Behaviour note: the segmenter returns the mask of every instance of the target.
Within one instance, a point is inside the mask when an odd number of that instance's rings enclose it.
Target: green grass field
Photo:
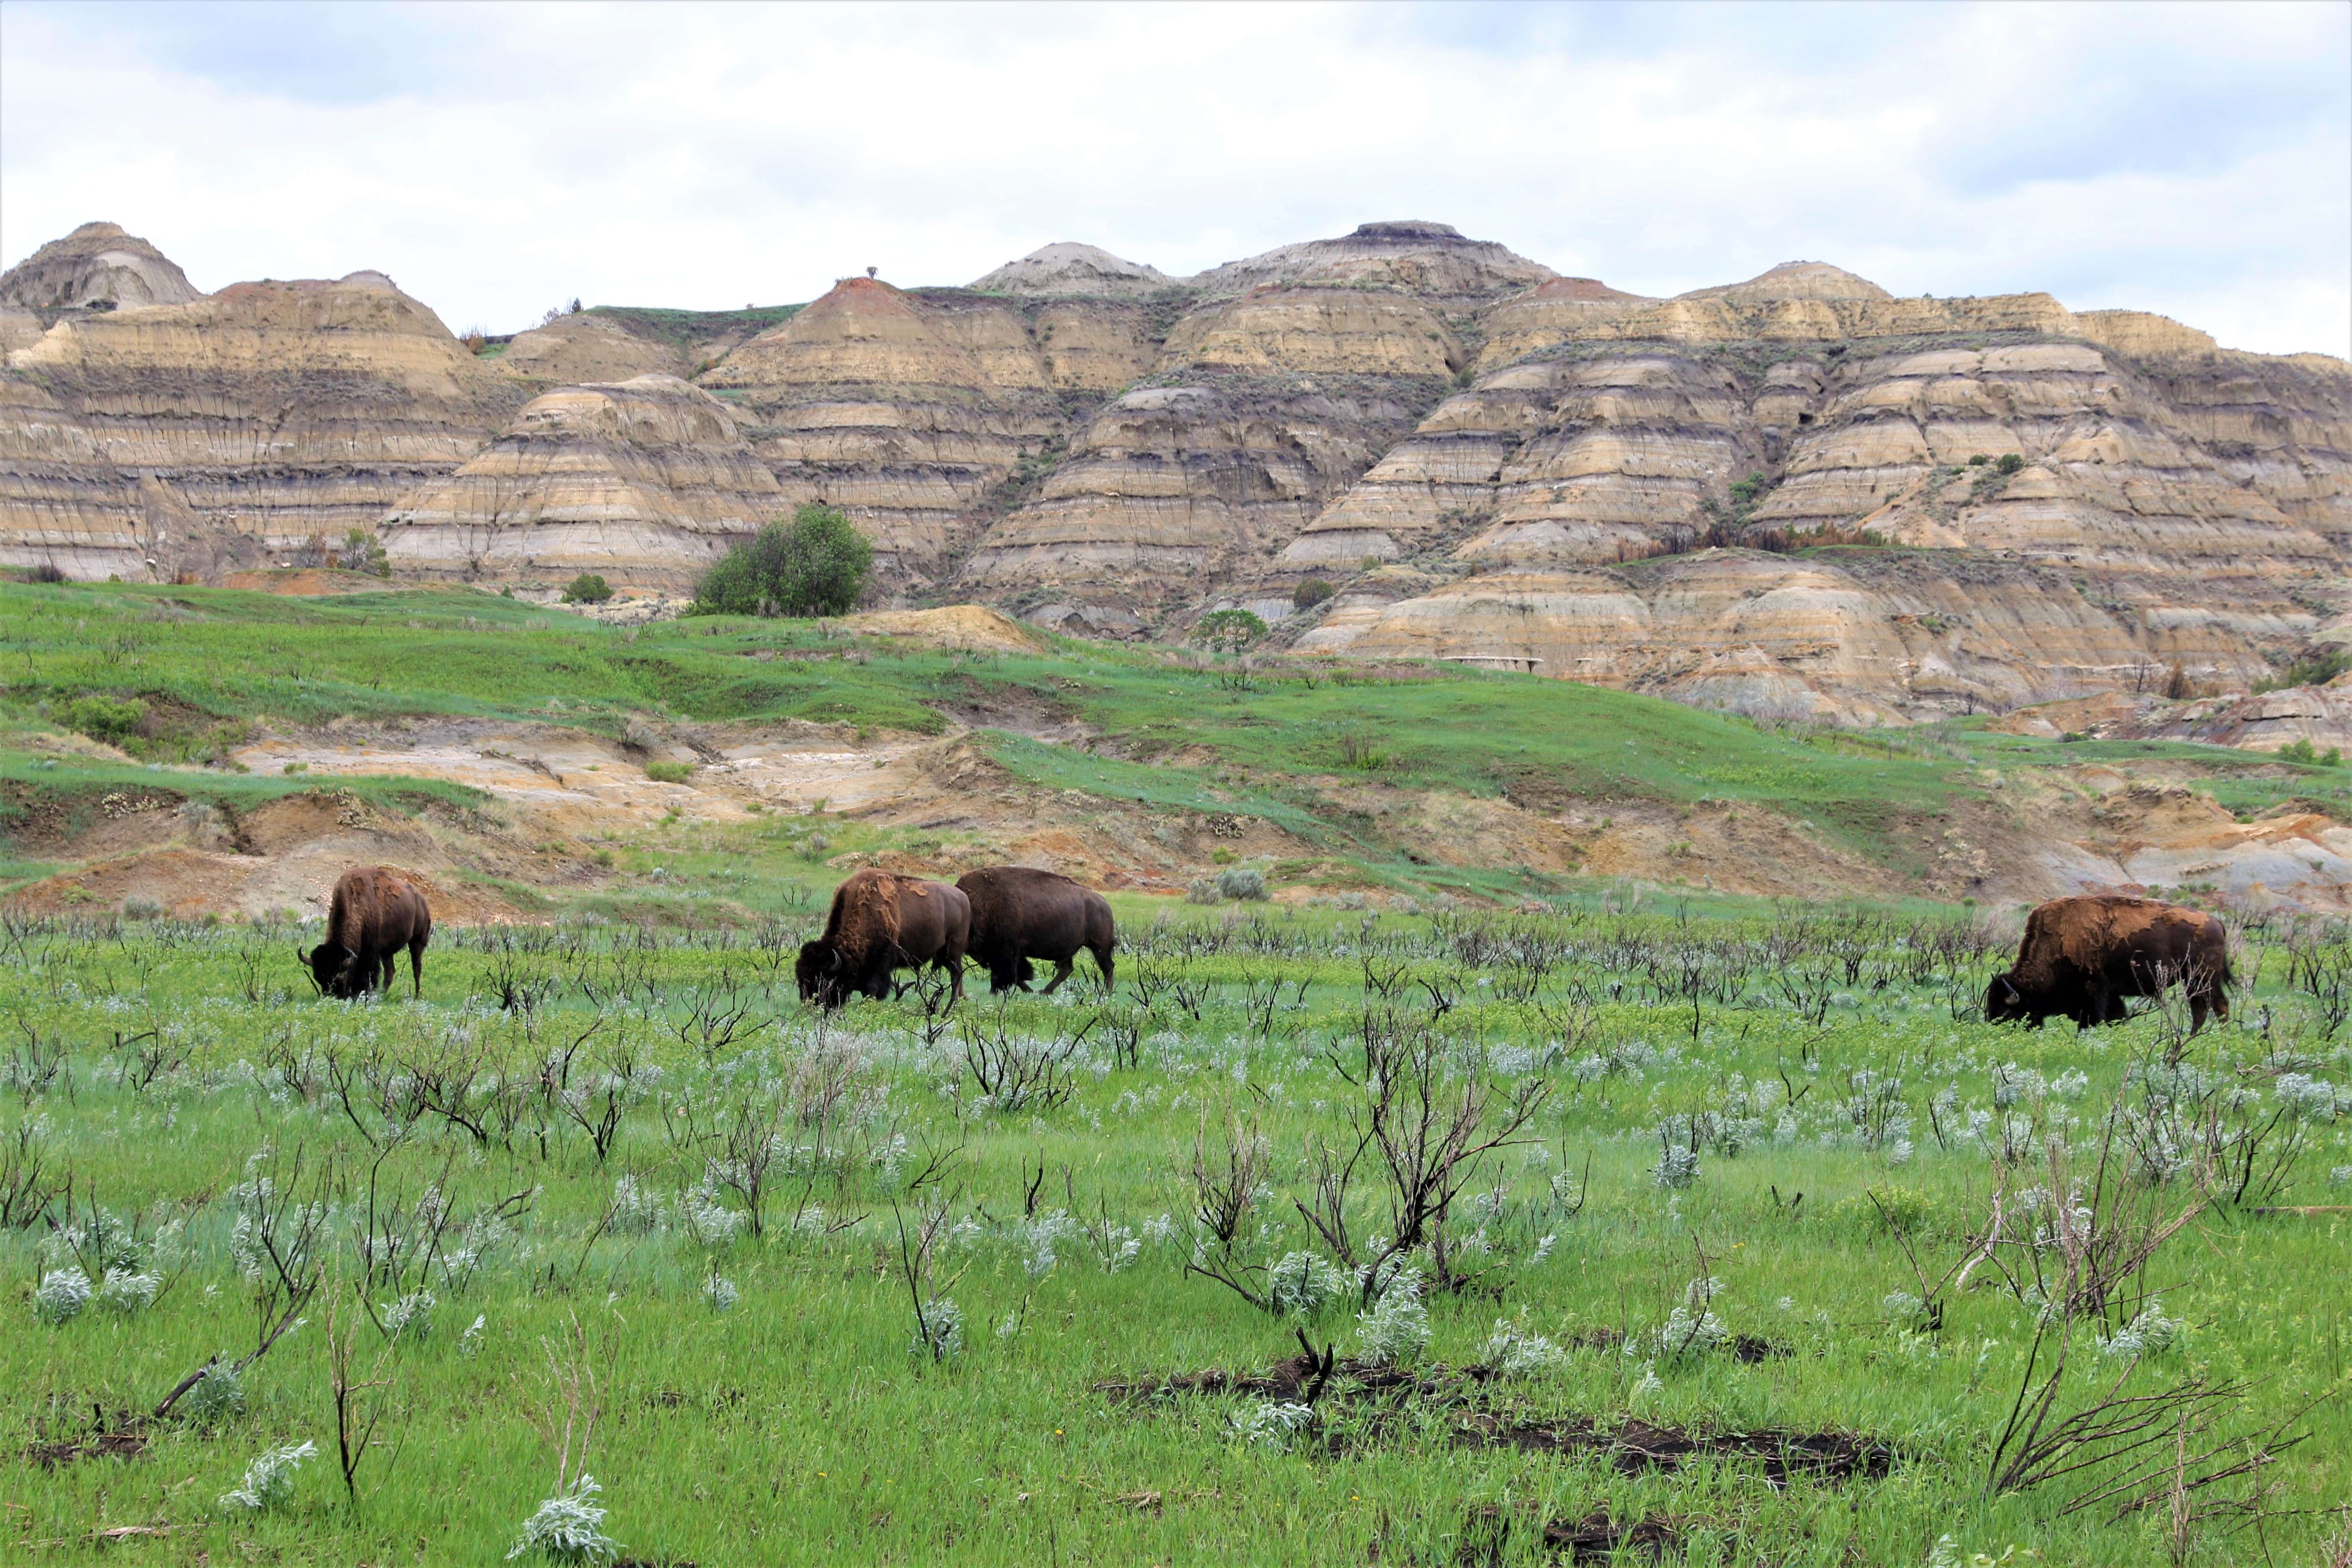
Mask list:
[[[1629,1560],[1727,1564],[2165,1562],[2179,1484],[2186,1561],[2315,1563],[2352,1489],[2344,1214],[2261,1212],[2352,1201],[2339,932],[2318,933],[2289,985],[2285,926],[2240,933],[2242,975],[2267,953],[2231,1024],[2184,1042],[2160,1012],[2095,1035],[1988,1027],[1969,1008],[1999,950],[1957,921],[1208,912],[1126,900],[1119,984],[928,1013],[919,994],[820,1019],[793,995],[789,963],[803,923],[687,936],[606,925],[445,933],[427,957],[425,1001],[320,1002],[292,963],[295,928],[12,923],[0,965],[8,1092],[0,1104],[0,1416],[9,1556],[19,1561],[492,1563],[556,1489],[564,1421],[623,1556],[640,1563],[1460,1563]],[[2121,1394],[2245,1385],[2160,1421],[2153,1479],[2077,1510],[2128,1458],[2005,1489],[1988,1483],[2042,1311],[2067,1277],[2048,1190],[2071,1189],[2076,1236],[2189,1215],[2109,1301],[2055,1314],[2070,1347],[2053,1419]],[[1415,1228],[1377,1142],[1341,1183],[1344,1246],[1308,1226],[1327,1152],[1352,1149],[1373,1110],[1366,1040],[1399,1090],[1381,1114],[1412,1171],[1417,1096],[1496,1148],[1445,1169]],[[295,1318],[210,1411],[154,1409],[208,1357],[243,1358]],[[1336,1363],[1327,1384],[1154,1385],[1213,1370],[1261,1378],[1303,1340]],[[224,1502],[267,1448],[317,1446],[270,1507]],[[1998,1189],[2011,1217],[1965,1289],[1924,1289],[1971,1251]],[[373,1431],[345,1486],[338,1432]],[[2258,1515],[2201,1511],[2266,1486]],[[2253,1454],[2252,1476],[2187,1485]],[[2116,1173],[2102,1196],[2090,1179],[2103,1141]]]
[[[2236,1018],[2189,1041],[2166,1009],[2095,1035],[1990,1027],[1973,1006],[2003,949],[1973,912],[1908,900],[1798,906],[1426,863],[1347,798],[1352,785],[1664,804],[1755,803],[1899,870],[1938,816],[1993,801],[1991,779],[2092,762],[2168,770],[2236,811],[2352,809],[2343,771],[2191,745],[2027,741],[1961,723],[1850,733],[1780,731],[1615,690],[1462,669],[1244,661],[1065,641],[1034,657],[947,652],[804,623],[703,619],[624,631],[470,590],[301,600],[191,588],[0,585],[0,889],[43,876],[109,796],[159,792],[243,813],[289,792],[349,787],[385,812],[504,810],[455,784],[241,773],[226,757],[257,726],[442,714],[619,731],[631,719],[827,721],[873,733],[970,734],[1019,781],[1109,803],[1265,818],[1362,887],[1410,891],[1433,915],[1123,898],[1119,985],[940,1008],[919,993],[821,1019],[797,1000],[790,966],[847,853],[918,852],[941,839],[830,814],[662,824],[582,842],[611,876],[594,890],[504,888],[549,926],[443,931],[419,1001],[322,1002],[293,960],[316,928],[0,918],[0,1537],[9,1561],[489,1563],[585,1468],[614,1555],[635,1563],[1191,1562],[1902,1563],[2324,1561],[2352,1487],[2346,1352],[2352,943],[2343,930],[2273,916],[2240,926]],[[2020,1391],[2048,1400],[2039,1432],[2095,1440],[2020,1447]],[[77,729],[134,760],[70,754],[54,737]],[[256,1460],[308,1442],[316,1450],[272,1484]],[[168,1396],[212,1357],[242,1372]]]

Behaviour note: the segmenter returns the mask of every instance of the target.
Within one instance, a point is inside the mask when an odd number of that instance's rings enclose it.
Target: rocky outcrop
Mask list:
[[[374,526],[403,494],[458,467],[507,423],[529,394],[473,358],[428,309],[373,271],[339,280],[241,283],[184,304],[72,314],[8,359],[0,394],[0,563],[55,563],[75,576],[207,576]]]
[[[491,444],[446,478],[422,486],[394,509],[382,528],[387,555],[399,575],[555,584],[587,571],[629,589],[681,591],[735,542],[790,510],[779,484],[741,437],[734,416],[718,399],[675,376],[656,373],[619,383],[567,387],[530,401]]]
[[[2341,374],[2252,355],[2150,367],[2082,339],[2011,332],[1996,344],[1946,334],[1939,345],[1906,333],[1809,341],[1798,336],[1730,349],[1659,338],[1625,342],[1617,322],[1596,321],[1585,342],[1555,345],[1450,397],[1292,542],[1269,575],[1276,585],[1367,562],[1423,559],[1440,574],[1433,592],[1395,603],[1393,585],[1345,599],[1300,645],[1393,652],[1412,642],[1444,647],[1444,655],[1668,689],[1673,696],[1807,709],[1846,719],[1920,715],[2070,696],[2181,663],[2194,680],[2240,687],[2317,629],[2341,588],[2345,508],[2352,496],[2352,366]],[[1882,541],[1920,552],[1908,557],[1945,588],[1906,577],[1900,593],[1873,586],[1864,552],[1841,553],[1832,570],[1862,625],[1959,626],[1947,596],[1956,584],[1982,615],[2011,617],[2032,634],[1899,647],[1846,630],[1804,632],[1802,646],[1846,649],[1826,666],[1725,623],[1675,623],[1664,644],[1609,606],[1623,595],[1587,575],[1591,568],[1673,555],[1712,542]],[[1891,313],[1985,302],[1715,296],[1706,309]],[[2047,585],[1972,573],[2028,563],[2065,574],[2067,614],[2053,621]],[[1774,604],[1799,565],[1759,554],[1740,577]],[[1664,667],[1643,650],[1673,645],[1707,650],[1708,672]],[[1604,624],[1630,663],[1611,662],[1585,645]],[[2063,655],[2042,658],[2036,639],[2063,621]]]
[[[499,372],[536,382],[567,385],[622,381],[646,374],[687,375],[692,369],[684,348],[633,332],[613,317],[596,313],[575,312],[558,316],[538,328],[515,335],[493,363]]]
[[[1325,390],[1291,381],[1269,387],[1243,379],[1205,376],[1189,384],[1146,386],[1126,394],[1097,416],[1033,500],[989,528],[963,569],[967,584],[1024,601],[1059,595],[1076,601],[1056,621],[1075,616],[1082,624],[1145,626],[1132,613],[1139,608],[1156,618],[1178,610],[1236,576],[1252,575],[1411,422],[1416,410],[1410,391],[1370,377]]]
[[[85,223],[65,237],[45,245],[24,262],[0,275],[0,307],[37,311],[182,304],[202,297],[179,267],[145,239],[131,236],[112,222]]]
[[[178,304],[132,304],[141,242],[88,227],[16,269],[0,311],[0,561],[54,560],[78,574],[163,574],[265,563],[295,542],[384,519],[405,573],[550,580],[585,567],[653,588],[682,586],[731,530],[812,500],[841,506],[874,538],[887,590],[929,595],[955,585],[1043,622],[1093,635],[1164,634],[1227,602],[1284,615],[1302,576],[1325,578],[1341,597],[1284,630],[1308,648],[1407,652],[1599,679],[1748,709],[1865,720],[2075,699],[2181,665],[2192,684],[2237,690],[2316,639],[2352,637],[2352,365],[2323,356],[2237,354],[2181,323],[2127,310],[2074,313],[2048,294],[1906,300],[1822,261],[1661,300],[1550,269],[1439,224],[1396,221],[1265,253],[1181,280],[1081,244],[1050,245],[959,290],[847,279],[812,305],[712,312],[604,308],[559,318],[477,358],[383,278],[239,287]]]
[[[2115,683],[2151,666],[2131,628],[2085,596],[2066,573],[2021,563],[1944,559],[1898,552],[1847,549],[1805,559],[1747,551],[1713,551],[1618,567],[1489,573],[1431,585],[1402,574],[1351,590],[1297,644],[1301,651],[1444,660],[1591,681],[1764,718],[1864,723],[2014,707]]]
[[[977,291],[1043,296],[1141,296],[1175,287],[1176,281],[1150,266],[1128,261],[1098,247],[1073,242],[1056,242],[992,270],[968,286]]]
[[[1450,226],[1421,219],[1364,223],[1349,236],[1287,246],[1213,268],[1186,281],[1208,297],[1223,297],[1266,285],[1318,284],[1390,289],[1438,298],[1483,300],[1538,284],[1555,276],[1552,270],[1493,242],[1466,239]]]
[[[791,500],[843,505],[871,536],[885,569],[908,581],[926,582],[949,570],[1022,466],[1034,464],[1067,440],[1074,415],[1141,375],[1156,351],[1143,308],[1114,300],[1047,299],[1021,302],[953,289],[909,293],[869,279],[853,277],[772,331],[737,349],[699,381],[751,414],[750,437]]]

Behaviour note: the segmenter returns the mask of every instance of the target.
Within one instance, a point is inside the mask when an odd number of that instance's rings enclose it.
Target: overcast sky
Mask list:
[[[560,300],[723,308],[806,300],[869,264],[898,284],[959,283],[1048,241],[1082,239],[1177,275],[1379,217],[1437,218],[1566,271],[1657,295],[1741,279],[1789,258],[1833,260],[1903,295],[2049,290],[2070,307],[2158,310],[2244,349],[2352,353],[2352,5],[2330,4],[1482,6],[680,6],[0,4],[0,266],[93,217],[148,237],[207,289],[245,279],[384,270],[455,327],[515,331]]]

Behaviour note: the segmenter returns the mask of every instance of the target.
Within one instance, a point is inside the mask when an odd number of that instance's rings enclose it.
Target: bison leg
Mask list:
[[[1098,968],[1106,995],[1109,994],[1115,987],[1113,946],[1108,941],[1091,947]]]
[[[1045,988],[1045,994],[1051,994],[1074,973],[1074,956],[1065,956],[1055,960],[1055,974]]]
[[[421,982],[422,954],[425,945],[425,940],[421,938],[409,944],[409,955],[411,959],[414,998],[421,1000]]]
[[[963,998],[963,974],[964,965],[961,953],[951,957],[943,952],[935,962],[936,965],[947,973],[950,980],[950,1005]]]

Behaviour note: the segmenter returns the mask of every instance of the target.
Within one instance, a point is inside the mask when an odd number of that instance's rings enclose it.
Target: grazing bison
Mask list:
[[[433,922],[425,892],[401,873],[381,866],[350,869],[340,878],[332,891],[325,939],[307,955],[306,963],[320,991],[337,999],[352,999],[375,989],[392,989],[397,955],[404,946],[411,959],[415,994],[421,997],[421,963]]]
[[[1075,955],[1082,949],[1092,952],[1107,989],[1113,981],[1115,931],[1112,910],[1102,895],[1056,872],[1010,866],[982,868],[963,876],[957,885],[969,898],[971,912],[971,956],[990,973],[992,991],[1029,988],[1031,959],[1053,962],[1058,970],[1045,989],[1049,994],[1073,973]]]
[[[2206,913],[2149,900],[2112,896],[2084,896],[2048,900],[2031,912],[2015,965],[1991,981],[1986,998],[1986,1017],[1992,1022],[2023,1020],[2037,1028],[2050,1016],[2062,1014],[2083,1028],[2126,1017],[2128,996],[2154,996],[2176,982],[2182,984],[2191,1010],[2192,1031],[2201,1028],[2209,1011],[2225,1020],[2231,1016],[2224,987],[2231,980],[2225,930],[2219,920]]]
[[[867,868],[856,873],[835,890],[824,936],[803,946],[795,967],[802,997],[828,1010],[840,1006],[854,991],[878,999],[888,993],[893,970],[933,963],[951,976],[951,1000],[962,996],[962,965],[971,923],[971,908],[964,893],[956,887]]]

